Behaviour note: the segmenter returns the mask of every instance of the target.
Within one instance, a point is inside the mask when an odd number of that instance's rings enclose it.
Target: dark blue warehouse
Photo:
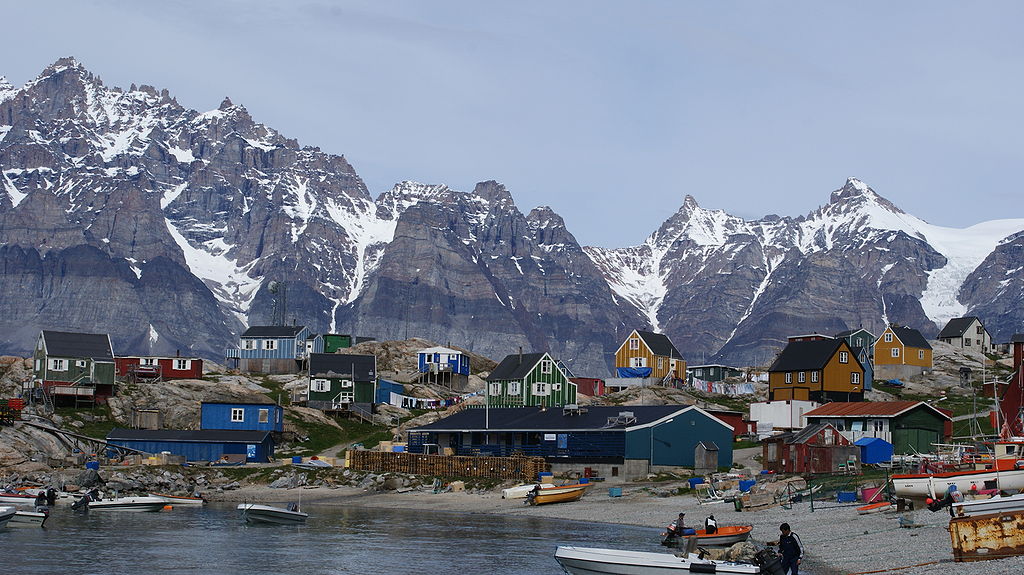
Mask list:
[[[206,430],[217,429],[226,430],[283,431],[283,407],[272,403],[204,402],[201,405],[201,423],[200,428]]]
[[[208,462],[218,461],[226,457],[232,461],[259,462],[268,462],[274,458],[274,444],[270,432],[264,431],[234,430],[156,430],[115,428],[107,436],[107,441],[114,444],[154,454],[166,451],[174,455],[184,456],[187,461]]]

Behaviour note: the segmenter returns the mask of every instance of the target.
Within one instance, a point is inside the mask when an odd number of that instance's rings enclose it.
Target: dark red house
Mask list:
[[[604,380],[596,378],[572,377],[574,378],[569,378],[570,381],[577,384],[577,392],[592,397],[603,396],[606,393]]]
[[[1000,399],[999,416],[1001,423],[1000,435],[1005,438],[1013,436],[1024,435],[1024,334],[1013,334],[1011,341],[1013,356],[1013,372],[1010,380],[1010,384]]]
[[[115,357],[116,375],[132,381],[158,381],[172,379],[197,379],[201,377],[203,372],[203,360],[199,358],[189,357],[133,356]]]
[[[822,474],[839,472],[845,469],[849,461],[859,461],[860,448],[854,445],[829,423],[808,425],[800,431],[782,433],[766,438],[763,442],[762,464],[765,470],[777,473],[803,473]]]
[[[728,410],[705,409],[705,411],[716,417],[729,425],[733,427],[733,436],[734,440],[741,436],[756,433],[756,422],[745,421],[743,412]]]

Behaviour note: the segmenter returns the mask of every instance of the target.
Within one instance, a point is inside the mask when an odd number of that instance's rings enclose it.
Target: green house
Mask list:
[[[686,370],[688,383],[692,384],[694,379],[711,382],[720,382],[730,377],[741,377],[745,374],[742,369],[734,367],[717,364],[701,365],[687,366]]]
[[[308,407],[324,410],[340,410],[349,409],[352,404],[373,404],[377,380],[376,357],[372,355],[314,353],[309,356],[309,378]]]
[[[55,404],[92,405],[105,402],[107,398],[114,394],[115,366],[109,335],[51,331],[44,330],[40,333],[33,354],[33,381],[36,388],[49,394]]]
[[[490,406],[501,407],[544,406],[562,406],[576,403],[577,385],[571,382],[561,366],[547,353],[533,353],[507,355],[487,378],[487,400]]]
[[[951,434],[951,416],[928,404],[920,401],[905,400],[878,402],[830,402],[803,414],[809,425],[828,422],[852,442],[865,438],[876,438],[885,440],[893,445],[894,453],[901,454],[930,453]]]

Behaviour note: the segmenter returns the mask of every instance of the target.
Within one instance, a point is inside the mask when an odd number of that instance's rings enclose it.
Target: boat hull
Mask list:
[[[300,524],[305,522],[309,515],[299,511],[293,511],[283,508],[254,504],[240,504],[237,508],[241,514],[243,519],[248,523],[285,524]]]
[[[741,526],[720,526],[715,534],[709,534],[704,530],[696,530],[696,535],[688,537],[696,537],[698,545],[707,545],[711,546],[730,545],[744,541],[749,538],[753,528],[750,524]]]
[[[519,499],[524,498],[539,485],[535,483],[536,484],[528,484],[507,488],[502,490],[502,498],[508,499],[519,498]]]
[[[48,517],[48,513],[29,511],[20,511],[19,509],[7,524],[7,528],[37,528],[44,527]]]
[[[1024,493],[1011,496],[1003,497],[994,497],[987,499],[972,500],[953,503],[953,510],[955,516],[962,517],[967,517],[985,514],[1009,512],[1017,512],[1024,511]]]
[[[641,552],[623,550],[559,546],[556,551],[555,558],[565,571],[573,575],[660,575],[696,572],[733,573],[762,573],[758,565],[722,561],[700,560],[695,556],[681,557],[666,553]]]
[[[25,494],[19,494],[5,493],[0,495],[0,504],[5,505],[35,505],[36,496]]]
[[[984,514],[971,517],[961,517],[950,519],[949,528],[954,559],[956,562],[995,559],[1024,555],[1024,511]]]
[[[16,513],[16,509],[13,507],[6,506],[4,507],[0,507],[0,528],[2,528],[8,524],[10,520],[14,517]]]
[[[972,483],[980,489],[989,489],[988,485],[994,485],[994,488],[1005,491],[1016,491],[1024,489],[1024,469],[1019,470],[981,470],[939,473],[931,474],[900,474],[891,476],[895,494],[900,497],[913,498],[923,498],[940,496],[948,491],[949,487],[954,486],[962,492],[967,493]]]
[[[206,505],[206,500],[201,497],[188,497],[154,493],[150,493],[148,497],[162,498],[167,504],[178,505]]]
[[[167,504],[162,498],[150,497],[122,497],[124,498],[108,499],[88,502],[88,509],[91,511],[120,511],[143,512],[156,512],[162,510]]]
[[[548,488],[532,491],[527,497],[528,502],[532,505],[537,505],[564,502],[576,501],[583,497],[590,485],[591,484],[583,484],[572,486],[561,486],[552,488]]]

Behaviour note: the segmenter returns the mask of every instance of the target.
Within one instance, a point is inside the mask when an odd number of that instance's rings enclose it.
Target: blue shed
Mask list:
[[[396,404],[391,401],[391,394],[404,395],[404,385],[389,380],[379,379],[377,385],[375,400],[375,402],[381,404],[400,405],[400,400],[398,404]]]
[[[865,464],[873,464],[891,461],[894,451],[893,444],[879,438],[869,437],[865,437],[855,441],[854,444],[860,447],[861,455],[861,462]]]
[[[430,373],[447,372],[469,376],[470,371],[470,359],[467,354],[453,349],[442,347],[434,347],[418,351],[418,365],[420,373]]]
[[[201,421],[200,428],[206,430],[226,430],[283,431],[283,407],[272,403],[210,402],[202,402],[201,407]]]
[[[268,431],[217,430],[155,430],[115,428],[106,437],[107,441],[113,444],[155,454],[166,451],[174,455],[184,456],[187,461],[207,462],[220,460],[225,455],[244,456],[246,462],[268,462],[274,458],[274,443]]]

